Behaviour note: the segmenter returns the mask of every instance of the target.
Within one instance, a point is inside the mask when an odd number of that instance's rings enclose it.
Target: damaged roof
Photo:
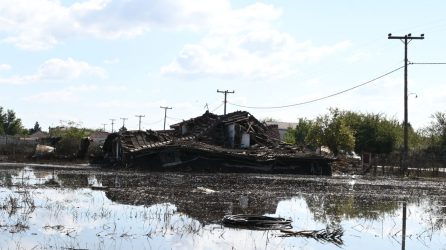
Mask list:
[[[277,146],[279,140],[275,137],[269,135],[276,133],[269,131],[274,128],[267,126],[265,123],[261,122],[248,112],[244,111],[238,111],[224,115],[217,115],[207,111],[201,116],[194,118],[172,125],[171,128],[174,128],[177,132],[177,136],[193,136],[200,141],[206,142],[212,144],[218,144],[218,141],[224,138],[220,138],[224,133],[225,126],[232,124],[239,126],[240,132],[246,133],[251,135],[251,140],[257,145],[270,147]],[[187,132],[179,134],[182,130],[185,125],[187,128]]]

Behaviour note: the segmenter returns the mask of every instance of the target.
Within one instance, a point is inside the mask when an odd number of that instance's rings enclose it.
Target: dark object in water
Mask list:
[[[316,230],[310,230],[294,231],[287,229],[281,229],[280,231],[285,234],[279,236],[281,237],[285,237],[298,236],[303,237],[312,238],[318,241],[332,243],[336,245],[336,246],[340,246],[343,245],[342,237],[343,235],[343,229],[339,227],[333,228],[331,228],[327,227],[326,229]]]
[[[228,227],[243,228],[247,229],[264,230],[273,230],[288,229],[292,229],[291,222],[293,221],[278,217],[273,217],[258,215],[253,215],[239,214],[237,215],[228,215],[224,216],[222,222],[224,226]]]

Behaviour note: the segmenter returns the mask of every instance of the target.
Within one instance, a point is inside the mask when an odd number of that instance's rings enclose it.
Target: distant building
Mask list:
[[[108,132],[100,131],[95,131],[91,133],[89,137],[91,141],[95,144],[97,144],[102,145],[105,141],[107,137],[109,134]]]
[[[299,123],[287,122],[280,122],[272,121],[270,122],[266,122],[267,125],[270,126],[276,125],[278,128],[280,139],[282,141],[283,141],[286,133],[289,127],[295,129],[298,124]]]
[[[41,131],[38,131],[30,135],[29,136],[28,138],[36,140],[38,140],[42,139],[47,138],[49,137],[49,133]]]

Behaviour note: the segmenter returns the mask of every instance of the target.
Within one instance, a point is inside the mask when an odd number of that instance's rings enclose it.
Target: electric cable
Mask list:
[[[224,103],[221,104],[211,111],[211,113],[212,113],[218,109],[223,106]],[[227,103],[229,103],[228,101]]]
[[[446,63],[444,62],[419,62],[421,63],[415,62],[409,62],[409,64],[414,65],[445,65]]]
[[[239,107],[254,109],[277,109],[298,106],[315,102],[330,98],[347,92],[355,89],[373,82],[391,74],[403,68],[405,66],[401,66],[397,68],[370,80],[341,91],[325,96],[307,101],[302,102],[293,104],[278,106],[266,106],[262,107],[258,106],[249,106],[241,105],[229,102],[227,102],[228,104]]]

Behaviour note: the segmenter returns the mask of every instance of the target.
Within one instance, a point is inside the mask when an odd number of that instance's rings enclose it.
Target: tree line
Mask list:
[[[312,120],[304,118],[299,119],[295,128],[289,128],[285,136],[285,140],[289,143],[300,145],[311,149],[315,149],[322,146],[327,146],[336,156],[341,152],[355,151],[359,153],[366,152],[374,154],[385,155],[402,151],[404,125],[394,118],[389,118],[382,114],[366,113],[362,113],[331,108],[327,114],[321,115]],[[436,154],[440,156],[446,156],[446,112],[436,112],[431,117],[430,125],[416,131],[409,124],[409,150],[412,152],[428,152]]]
[[[314,119],[310,119],[302,118],[298,120],[298,124],[293,128],[289,128],[285,136],[286,142],[299,145],[314,150],[322,146],[327,146],[336,156],[341,152],[354,151],[358,153],[366,152],[379,155],[388,155],[397,152],[401,152],[403,141],[403,124],[394,118],[389,118],[382,114],[356,112],[331,108],[327,114],[320,115]],[[423,128],[416,131],[409,125],[409,150],[412,152],[421,152],[425,154],[429,154],[434,157],[441,157],[446,158],[446,112],[436,112],[431,117],[430,124]],[[40,125],[37,121],[33,128],[26,129],[22,124],[21,119],[17,117],[14,111],[0,107],[0,135],[26,135],[41,131]],[[53,130],[51,136],[73,138],[77,139],[86,136],[95,130],[81,128],[79,124],[69,122],[56,129]]]
[[[5,110],[4,108],[0,106],[0,135],[10,135],[12,136],[19,135],[23,136],[35,133],[35,132],[42,131],[42,130],[37,120],[33,128],[27,129],[23,126],[21,119],[17,117],[15,112],[13,110],[9,109]]]

